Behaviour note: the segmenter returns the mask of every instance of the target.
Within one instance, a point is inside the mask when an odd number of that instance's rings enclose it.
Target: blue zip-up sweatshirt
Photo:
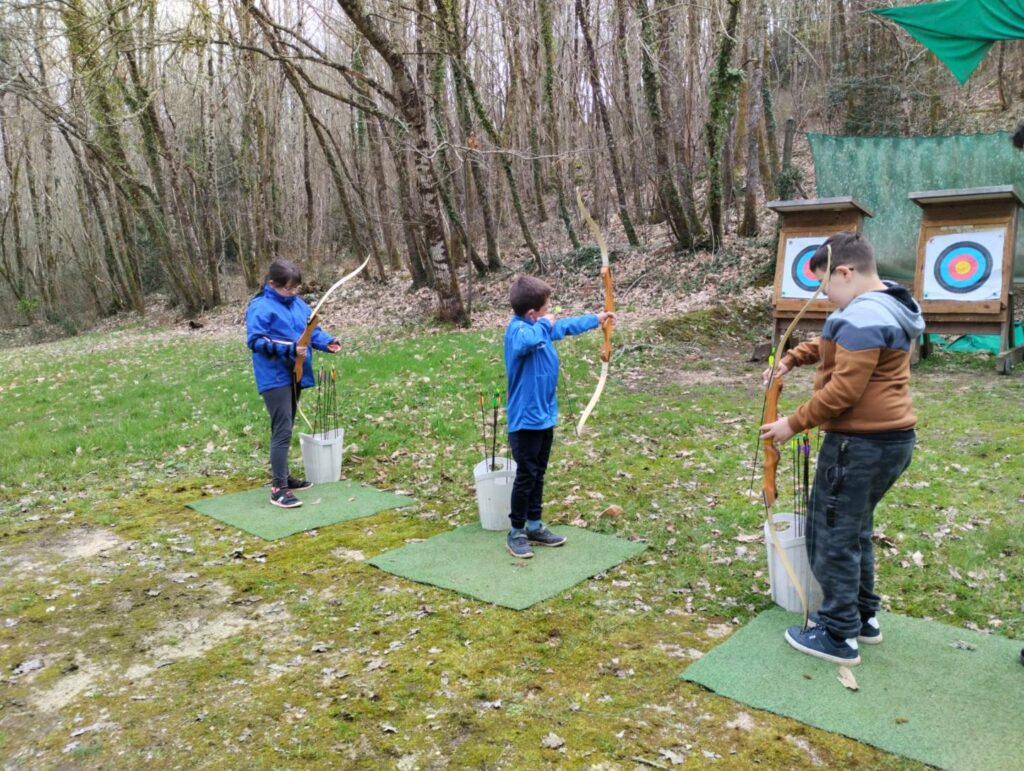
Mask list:
[[[539,430],[554,427],[558,419],[557,388],[560,360],[553,343],[569,335],[576,335],[600,326],[595,313],[582,316],[559,319],[552,325],[545,318],[532,322],[520,316],[513,317],[506,331],[504,339],[504,353],[507,377],[507,419],[509,434],[522,429]]]
[[[296,342],[301,336],[311,313],[310,307],[298,296],[282,296],[268,285],[264,286],[262,293],[251,299],[246,312],[247,345],[252,352],[252,360],[257,390],[261,394],[270,389],[292,385]],[[317,326],[311,335],[310,349],[324,350],[335,339]],[[315,385],[312,361],[312,350],[307,350],[300,387],[307,388]]]

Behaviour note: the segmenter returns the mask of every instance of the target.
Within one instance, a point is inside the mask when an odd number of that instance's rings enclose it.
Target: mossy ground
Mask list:
[[[626,768],[648,766],[919,768],[865,745],[718,697],[678,678],[685,665],[769,605],[763,547],[745,537],[758,532],[764,510],[749,492],[761,394],[758,364],[745,362],[753,320],[725,308],[659,325],[617,330],[613,376],[582,440],[558,430],[546,495],[546,518],[647,542],[646,553],[549,601],[518,613],[396,578],[362,563],[373,555],[475,519],[470,469],[481,451],[478,393],[504,387],[499,331],[432,332],[410,339],[354,338],[342,356],[318,360],[340,369],[339,407],[348,443],[346,477],[415,495],[420,505],[268,543],[196,514],[183,505],[206,493],[246,489],[265,482],[267,425],[240,343],[130,331],[0,353],[0,516],[0,669],[5,684],[0,713],[0,753],[7,768],[79,767]],[[877,519],[880,583],[887,609],[1023,638],[1024,532],[1020,529],[1024,389],[1021,373],[999,378],[988,359],[937,356],[913,373],[921,442],[913,465],[882,505]],[[566,426],[588,399],[596,371],[597,336],[585,336],[560,343],[565,377],[559,393]],[[796,372],[783,397],[790,407],[809,393],[810,372]],[[621,517],[600,516],[611,503],[623,508]],[[565,743],[555,749],[542,743],[553,732]]]

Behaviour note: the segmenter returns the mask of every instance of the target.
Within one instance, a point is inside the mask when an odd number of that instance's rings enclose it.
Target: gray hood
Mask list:
[[[890,281],[883,281],[888,288],[884,291],[875,291],[867,292],[853,299],[846,310],[859,303],[873,303],[885,309],[912,340],[921,335],[925,329],[925,324],[919,304],[905,287]]]

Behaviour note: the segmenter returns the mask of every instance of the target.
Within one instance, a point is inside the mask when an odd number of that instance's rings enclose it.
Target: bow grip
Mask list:
[[[781,455],[771,439],[763,439],[764,460],[762,494],[766,506],[772,506],[777,498],[777,486],[776,482],[777,470]],[[783,385],[782,380],[773,376],[765,396],[764,423],[768,424],[774,422],[778,419],[778,401]]]
[[[308,322],[305,329],[296,344],[296,350],[300,347],[304,347],[308,348],[311,338],[312,332],[316,326],[317,314],[312,314]],[[293,369],[293,379],[296,384],[300,383],[303,375],[303,370],[306,354],[300,355],[296,352],[295,363]]]
[[[604,310],[610,313],[615,311],[615,306],[613,292],[612,277],[610,268],[606,266],[602,266],[600,273],[601,279],[604,289]],[[613,322],[610,318],[602,322],[601,326],[604,338],[600,356],[602,361],[606,362],[610,361],[611,355],[611,338],[613,326]]]

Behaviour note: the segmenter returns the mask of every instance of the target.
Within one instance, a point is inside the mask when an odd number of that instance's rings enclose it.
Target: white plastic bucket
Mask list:
[[[803,612],[799,591],[806,593],[809,613],[820,608],[823,596],[820,585],[811,572],[806,549],[805,526],[805,516],[786,512],[772,514],[764,525],[764,538],[767,548],[769,577],[773,602],[792,612]],[[779,553],[780,546],[792,568],[795,578],[799,583],[799,590],[793,583]],[[774,526],[775,538],[770,532]]]
[[[513,460],[500,456],[495,456],[493,466],[490,457],[474,466],[474,477],[481,527],[485,530],[506,530],[510,528],[511,494],[517,466]]]
[[[340,481],[341,475],[344,435],[344,429],[338,428],[321,433],[311,434],[300,433],[299,438],[306,479],[313,483],[326,483]]]

